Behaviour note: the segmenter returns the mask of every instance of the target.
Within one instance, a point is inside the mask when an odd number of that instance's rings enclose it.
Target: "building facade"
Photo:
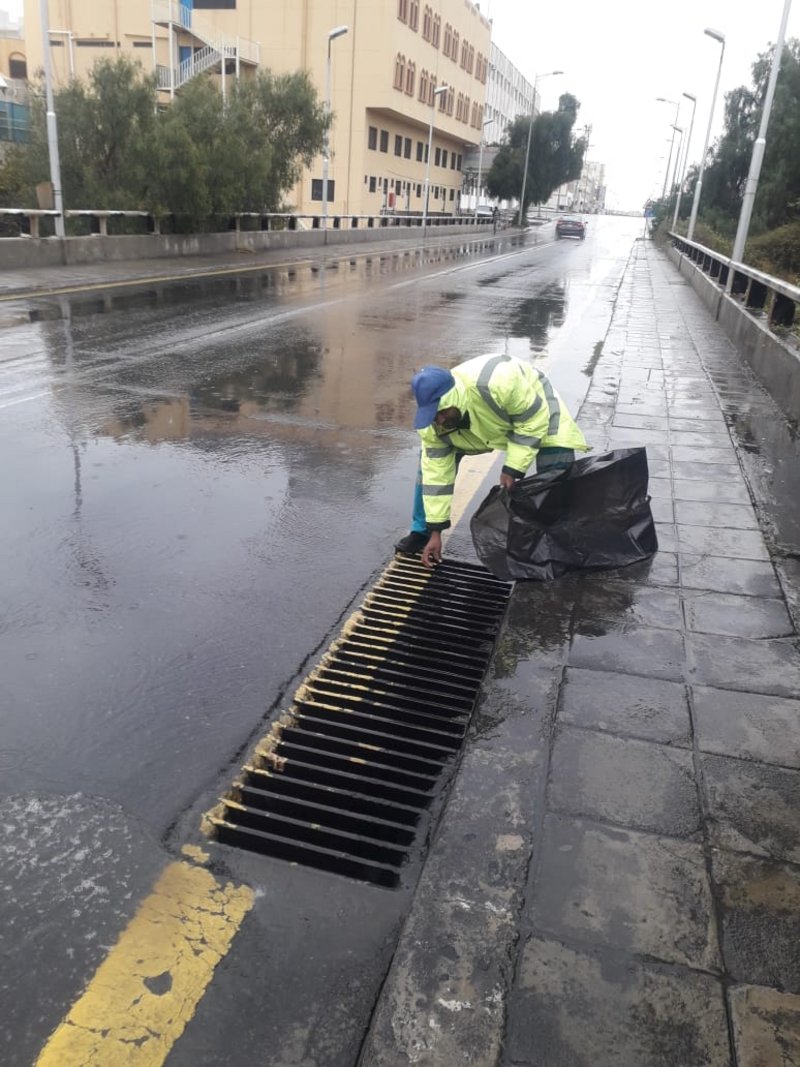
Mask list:
[[[507,126],[518,116],[535,115],[540,110],[539,101],[534,99],[534,87],[495,44],[491,43],[490,58],[487,86],[484,138],[488,144],[505,142]]]
[[[273,0],[268,5],[261,0],[49,0],[50,44],[54,83],[65,84],[71,76],[84,78],[99,56],[131,55],[157,74],[160,94],[166,103],[192,77],[210,73],[224,93],[233,78],[250,76],[261,67],[277,74],[306,69],[324,101],[330,68],[330,103],[334,119],[329,138],[328,211],[331,216],[423,211],[426,178],[430,178],[429,213],[450,214],[459,211],[464,153],[480,142],[489,69],[491,24],[472,0]],[[305,172],[287,200],[297,213],[322,214],[323,159],[320,155]],[[25,0],[25,26],[28,69],[35,72],[43,63],[39,0]],[[429,167],[427,146],[431,125],[434,133]],[[330,40],[331,30],[344,27],[346,32]]]

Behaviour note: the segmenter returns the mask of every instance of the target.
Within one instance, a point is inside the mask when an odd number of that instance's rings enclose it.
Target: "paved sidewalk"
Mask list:
[[[377,259],[383,256],[424,252],[433,263],[449,252],[471,245],[482,248],[488,243],[520,241],[526,237],[514,228],[493,233],[429,234],[424,240],[418,235],[353,243],[337,243],[293,249],[281,248],[256,252],[244,251],[204,256],[179,256],[26,268],[0,271],[0,301],[31,295],[85,288],[115,287],[247,273],[284,265],[313,264],[317,267],[326,263],[370,256]]]
[[[772,405],[695,295],[652,244],[637,241],[580,421],[595,448],[646,444],[661,548],[652,561],[615,572],[518,586],[449,803],[431,851],[365,1046],[361,1067],[405,1065],[525,1065],[531,1067],[797,1067],[800,1058],[800,653],[788,603],[799,603],[785,572],[773,566],[740,462],[746,444],[731,437],[723,412],[736,404]]]

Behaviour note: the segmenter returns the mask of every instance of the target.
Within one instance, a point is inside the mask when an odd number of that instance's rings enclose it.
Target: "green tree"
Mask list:
[[[560,97],[558,110],[554,112],[542,112],[536,117],[530,130],[531,140],[523,210],[523,217],[531,203],[542,203],[561,185],[580,177],[585,150],[584,139],[574,137],[573,130],[580,104],[572,94],[564,94]],[[487,176],[487,188],[491,196],[506,199],[516,199],[520,196],[530,122],[529,116],[518,116],[507,128],[507,141],[498,152]]]
[[[703,184],[701,214],[720,232],[732,233],[735,228],[747,178],[753,146],[758,132],[774,49],[760,54],[752,68],[753,88],[741,86],[726,94],[724,132],[709,154]],[[800,41],[793,39],[785,45],[767,132],[766,147],[751,227],[753,234],[782,225],[800,216]]]
[[[75,80],[56,95],[64,203],[69,208],[129,209],[182,215],[191,227],[199,227],[207,217],[241,211],[277,211],[302,170],[320,152],[329,119],[306,73],[275,76],[267,72],[234,84],[226,103],[210,77],[192,79],[180,92],[171,106],[159,110],[154,79],[125,57],[96,64],[86,84]],[[49,178],[44,99],[41,87],[34,93],[31,142],[4,178],[0,167],[0,196],[11,186],[31,197],[34,185]]]

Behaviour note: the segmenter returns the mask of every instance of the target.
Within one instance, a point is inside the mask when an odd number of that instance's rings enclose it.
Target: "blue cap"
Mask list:
[[[432,366],[426,367],[416,373],[412,379],[412,391],[416,400],[418,407],[414,420],[414,428],[419,430],[428,427],[434,422],[438,409],[439,400],[456,385],[455,380],[450,372],[442,368]]]

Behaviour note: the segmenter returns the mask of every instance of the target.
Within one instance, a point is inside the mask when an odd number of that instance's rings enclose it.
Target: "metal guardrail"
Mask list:
[[[213,232],[295,231],[310,231],[322,229],[322,216],[314,214],[241,212],[229,216],[227,225]],[[328,231],[381,228],[422,228],[422,215],[381,214],[375,215],[328,215]],[[148,234],[161,235],[163,218],[144,211],[83,209],[64,211],[65,218],[89,218],[93,236],[108,236],[108,224],[111,219],[136,218],[145,220]],[[24,236],[41,238],[41,219],[56,219],[58,212],[51,210],[12,208],[0,208],[0,220],[6,218],[18,221],[29,230]],[[473,214],[456,216],[446,215],[427,215],[426,228],[448,228],[473,229],[479,226],[494,226],[491,218],[480,217],[476,220]]]
[[[724,290],[728,288],[729,274],[733,274],[730,290],[730,295],[742,303],[744,309],[755,317],[764,318],[770,327],[790,327],[794,325],[797,307],[800,302],[800,288],[785,281],[742,264],[671,231],[669,236],[675,248],[694,263]]]

